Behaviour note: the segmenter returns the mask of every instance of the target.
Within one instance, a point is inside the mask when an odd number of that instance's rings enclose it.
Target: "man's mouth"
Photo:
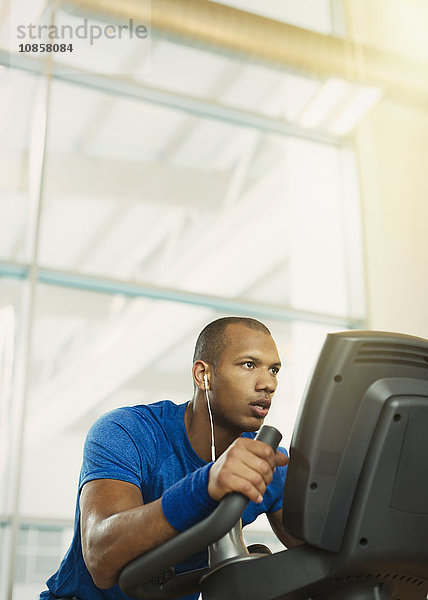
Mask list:
[[[250,407],[255,416],[259,418],[265,418],[269,411],[271,403],[270,399],[265,398],[250,402]]]

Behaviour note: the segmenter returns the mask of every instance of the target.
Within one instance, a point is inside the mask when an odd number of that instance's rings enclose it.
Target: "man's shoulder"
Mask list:
[[[98,418],[88,432],[85,443],[85,455],[90,456],[109,453],[115,456],[126,451],[130,455],[135,451],[135,461],[140,460],[143,447],[145,457],[155,456],[159,449],[168,445],[168,441],[179,428],[177,427],[180,411],[184,414],[185,406],[175,404],[169,401],[163,401],[150,404],[119,407],[108,412]]]
[[[123,410],[127,418],[153,419],[158,421],[174,419],[179,419],[184,413],[187,403],[181,404],[177,404],[170,400],[162,400],[156,402],[119,408],[117,410],[121,411]]]
[[[98,419],[95,424],[96,427],[107,427],[112,424],[120,427],[129,428],[160,425],[164,422],[179,419],[184,413],[186,404],[176,404],[169,400],[163,400],[153,403],[119,407],[107,412]]]

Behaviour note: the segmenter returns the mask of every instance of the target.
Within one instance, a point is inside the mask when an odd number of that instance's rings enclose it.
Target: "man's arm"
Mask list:
[[[285,531],[282,522],[282,507],[281,510],[277,510],[276,512],[267,514],[267,517],[272,528],[277,538],[288,548],[293,548],[293,546],[299,546],[304,543]]]
[[[140,489],[132,483],[109,479],[100,479],[87,482],[82,489],[80,497],[82,550],[85,563],[97,587],[106,589],[116,584],[121,570],[128,562],[170,539],[179,532],[167,520],[162,510],[161,499],[144,504]],[[258,441],[247,438],[238,438],[213,465],[210,471],[208,486],[208,492],[213,499],[219,501],[226,494],[233,491],[241,492],[254,502],[259,502],[272,478],[274,467],[285,464],[286,459],[280,451],[275,454],[269,446]]]
[[[300,545],[304,543],[285,531],[283,526],[282,515],[283,511],[281,509],[273,513],[267,514],[268,519],[273,530],[278,539],[288,548]]]
[[[83,486],[80,497],[82,553],[87,567],[97,587],[106,589],[116,584],[121,570],[131,560],[176,535],[177,531],[166,519],[162,511],[160,499],[145,505],[139,488],[133,484],[118,480],[100,479],[88,482]]]

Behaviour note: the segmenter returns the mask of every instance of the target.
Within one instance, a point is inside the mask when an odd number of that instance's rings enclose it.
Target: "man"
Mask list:
[[[227,317],[215,321],[206,326],[197,340],[193,365],[194,395],[190,402],[178,406],[169,401],[117,409],[100,418],[92,427],[86,440],[80,480],[73,541],[58,571],[47,583],[49,590],[41,593],[42,600],[74,596],[86,600],[117,600],[125,598],[117,585],[120,571],[129,561],[159,545],[207,516],[227,493],[235,491],[243,493],[251,500],[243,516],[244,526],[265,511],[275,532],[284,545],[294,545],[294,541],[285,534],[282,525],[282,497],[287,459],[283,452],[273,452],[267,445],[253,439],[269,410],[277,384],[277,374],[281,365],[276,346],[268,329],[257,320],[240,317]],[[198,556],[178,568],[184,570],[200,567],[205,557]]]

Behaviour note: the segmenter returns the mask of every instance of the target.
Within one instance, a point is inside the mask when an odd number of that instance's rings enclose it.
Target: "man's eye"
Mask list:
[[[251,361],[247,361],[243,364],[248,368],[253,368],[255,367],[255,363]]]
[[[279,368],[273,367],[271,368],[270,369],[270,370],[273,375],[277,375],[279,371]]]

